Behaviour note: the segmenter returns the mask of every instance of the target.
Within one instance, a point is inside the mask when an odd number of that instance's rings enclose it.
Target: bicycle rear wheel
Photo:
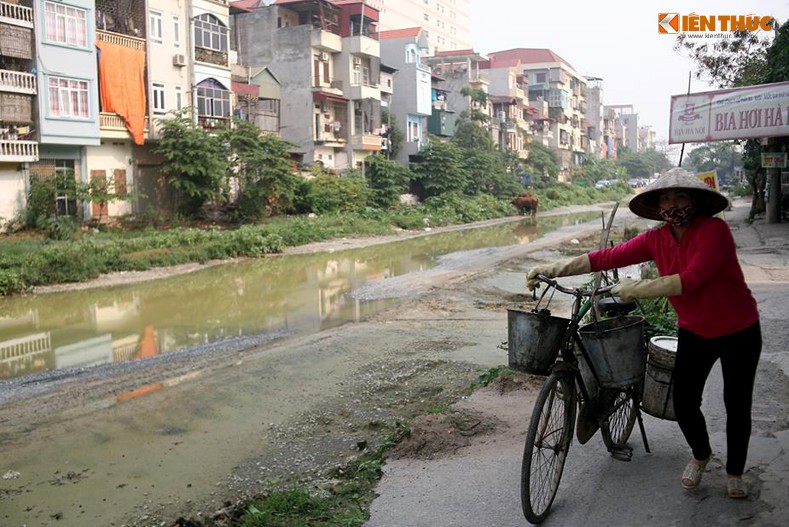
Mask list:
[[[604,442],[608,449],[624,447],[631,434],[637,417],[637,402],[634,396],[635,389],[631,388],[630,389],[613,391],[605,396],[610,398],[610,407],[614,407],[614,410],[601,425],[601,432]]]
[[[521,476],[521,497],[524,516],[531,523],[541,523],[549,512],[557,491],[568,451],[572,440],[577,398],[575,383],[572,374],[564,372],[554,372],[546,379],[536,401],[529,425],[524,451]]]

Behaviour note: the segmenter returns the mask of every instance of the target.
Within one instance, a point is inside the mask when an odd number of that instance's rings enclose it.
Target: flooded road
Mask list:
[[[358,298],[350,293],[372,282],[388,280],[432,268],[453,252],[526,243],[559,226],[590,220],[590,214],[541,219],[538,225],[526,220],[417,238],[363,249],[305,255],[276,256],[212,267],[198,272],[134,285],[0,299],[0,379],[20,377],[62,369],[93,367],[105,364],[150,358],[158,355],[235,338],[266,334],[301,334],[319,331],[355,321],[390,307],[398,298]]]

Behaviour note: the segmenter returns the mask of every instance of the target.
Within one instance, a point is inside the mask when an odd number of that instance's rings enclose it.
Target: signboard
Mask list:
[[[720,190],[718,182],[717,173],[715,170],[712,171],[696,173],[696,177],[706,184],[708,186],[713,189],[718,191]]]
[[[786,168],[787,162],[787,154],[783,152],[777,153],[761,153],[761,167],[766,169],[769,168]]]
[[[757,138],[789,135],[789,81],[748,87],[683,95],[671,96],[669,136],[669,144],[717,141],[734,139]]]

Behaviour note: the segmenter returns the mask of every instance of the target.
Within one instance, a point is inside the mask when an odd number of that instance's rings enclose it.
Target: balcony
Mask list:
[[[347,42],[347,46],[345,47],[351,55],[365,56],[370,57],[380,57],[380,45],[379,41],[372,38],[361,35],[359,36],[346,37]]]
[[[229,67],[228,53],[204,48],[195,47],[195,60],[197,61],[211,64],[224,67]]]
[[[107,42],[129,48],[136,49],[145,49],[146,45],[145,39],[121,34],[102,30],[96,30],[96,37],[97,41]]]
[[[371,84],[365,83],[363,84],[354,84],[350,85],[347,95],[350,100],[360,100],[371,99],[380,100],[381,94],[378,84]]]
[[[380,151],[382,146],[382,140],[381,136],[372,134],[361,134],[351,136],[352,149],[357,150]]]
[[[0,23],[6,23],[20,26],[30,28],[34,27],[33,21],[34,17],[32,8],[5,2],[0,2]]]
[[[32,141],[24,141],[0,140],[0,162],[35,162],[39,160],[39,146],[38,142]]]
[[[316,30],[311,33],[311,46],[316,49],[327,52],[338,53],[342,51],[342,37],[329,31],[321,30]]]
[[[28,94],[36,94],[36,76],[28,73],[8,70],[0,70],[0,91]]]
[[[332,130],[323,130],[318,133],[315,139],[315,143],[318,145],[329,146],[337,146],[337,147],[345,145],[347,141],[344,134],[341,130],[336,131]]]
[[[104,112],[99,113],[100,136],[101,138],[110,139],[130,139],[131,137],[124,121],[120,116],[114,113]],[[145,121],[145,127],[144,129],[147,139],[149,131],[149,117],[146,116]]]

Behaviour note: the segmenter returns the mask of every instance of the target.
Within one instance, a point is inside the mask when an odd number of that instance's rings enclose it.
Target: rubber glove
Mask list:
[[[629,301],[634,299],[655,298],[660,297],[677,296],[682,294],[682,286],[679,274],[675,274],[654,279],[632,280],[625,280],[616,285],[611,291],[612,294],[619,297],[624,301]]]
[[[527,275],[527,287],[530,292],[538,287],[539,283],[537,279],[537,275],[543,275],[549,278],[554,278],[564,276],[570,276],[587,273],[591,272],[591,266],[588,254],[584,254],[569,260],[564,260],[536,266],[531,269]]]

